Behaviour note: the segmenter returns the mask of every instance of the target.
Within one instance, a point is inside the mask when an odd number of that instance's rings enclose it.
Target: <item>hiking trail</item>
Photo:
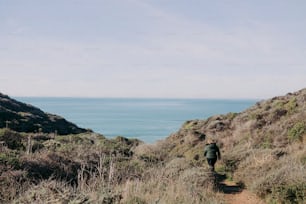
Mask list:
[[[249,191],[233,181],[225,180],[223,175],[217,175],[220,179],[223,179],[218,182],[220,190],[224,193],[224,197],[227,204],[264,204],[264,202],[253,193]]]

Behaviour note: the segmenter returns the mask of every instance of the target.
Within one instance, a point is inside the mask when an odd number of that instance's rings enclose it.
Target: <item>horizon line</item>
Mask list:
[[[80,99],[150,99],[167,99],[172,100],[170,99],[177,100],[188,100],[186,99],[195,100],[266,100],[263,98],[239,97],[232,98],[212,97],[139,97],[131,96],[133,97],[119,96],[74,96],[29,96],[21,96],[16,95],[11,97],[16,98],[61,98]]]

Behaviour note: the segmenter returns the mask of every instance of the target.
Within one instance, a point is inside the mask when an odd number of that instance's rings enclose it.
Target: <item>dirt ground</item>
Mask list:
[[[254,194],[247,190],[242,188],[234,182],[228,181],[223,181],[219,184],[222,186],[222,190],[224,194],[226,203],[231,204],[264,204],[264,202]]]

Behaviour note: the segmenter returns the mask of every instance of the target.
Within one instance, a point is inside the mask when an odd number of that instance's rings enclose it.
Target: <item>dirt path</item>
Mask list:
[[[226,181],[226,180],[219,183],[223,192],[225,196],[225,201],[229,204],[263,204],[265,203],[261,200],[255,195],[247,190],[242,188],[234,182]]]
[[[244,188],[240,185],[232,181],[227,180],[225,174],[221,174],[215,172],[212,174],[216,180],[215,181],[217,184],[218,188],[224,195],[224,199],[226,203],[227,204],[264,204],[264,202],[258,197],[253,193]]]

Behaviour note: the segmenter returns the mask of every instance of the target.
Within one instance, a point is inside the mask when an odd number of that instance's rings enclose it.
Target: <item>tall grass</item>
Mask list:
[[[237,165],[234,174],[234,178],[239,181],[244,183],[248,188],[259,196],[267,200],[268,203],[303,203],[306,195],[306,168],[304,158],[306,154],[306,147],[300,143],[295,143],[285,148],[271,149],[261,149],[251,148],[243,153],[240,157],[239,163]],[[235,157],[235,152],[233,152],[231,157]]]
[[[214,191],[214,183],[208,173],[208,169],[198,166],[194,166],[193,162],[184,158],[170,158],[167,154],[172,147],[170,143],[164,142],[154,145],[136,144],[122,138],[111,140],[88,135],[78,135],[74,137],[59,138],[49,138],[40,144],[44,145],[33,152],[26,148],[22,150],[13,150],[8,148],[0,156],[0,180],[1,184],[0,197],[2,203],[102,203],[106,204],[117,203],[222,203],[222,195]],[[22,137],[23,142],[27,145],[29,137]],[[37,142],[34,137],[31,142]]]
[[[168,165],[157,168],[153,168],[146,172],[148,178],[144,180],[139,180],[129,181],[125,183],[123,197],[123,203],[132,203],[137,201],[139,203],[213,203],[222,203],[223,196],[219,193],[216,193],[214,189],[214,183],[207,168],[193,167],[188,165],[189,162],[182,158],[172,160]]]

